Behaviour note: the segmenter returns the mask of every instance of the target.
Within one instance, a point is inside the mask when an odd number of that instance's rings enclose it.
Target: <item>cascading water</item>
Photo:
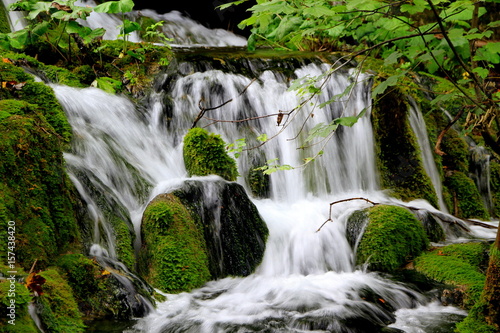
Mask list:
[[[335,117],[356,115],[367,107],[367,114],[351,128],[340,129],[323,149],[323,154],[309,167],[271,174],[270,198],[253,200],[271,231],[263,261],[255,273],[245,278],[227,278],[211,282],[194,292],[168,296],[168,301],[158,305],[158,309],[136,325],[132,331],[147,332],[244,332],[254,331],[287,332],[315,331],[344,332],[369,332],[395,321],[392,311],[399,309],[411,309],[426,302],[423,296],[402,285],[385,279],[374,273],[366,273],[353,266],[354,253],[345,236],[345,221],[352,211],[365,207],[365,203],[347,202],[333,208],[333,222],[316,231],[328,214],[329,202],[355,196],[367,196],[378,202],[391,201],[378,190],[373,148],[373,137],[369,116],[369,87],[366,76],[357,77],[347,70],[330,77],[319,103],[341,93],[355,78],[361,83],[348,97],[322,109],[315,109],[308,104],[294,114],[295,119],[285,128],[276,124],[276,116],[258,119],[245,126],[235,123],[216,123],[209,130],[220,134],[228,143],[245,136],[248,143],[256,142],[255,137],[264,133],[270,137],[282,130],[280,135],[262,146],[263,160],[278,157],[281,164],[299,165],[312,151],[298,150],[296,142],[287,139],[305,135],[317,123],[330,121]],[[200,110],[199,103],[207,107],[218,105],[231,98],[232,102],[207,114],[210,119],[235,120],[269,115],[292,109],[301,102],[294,92],[287,91],[291,78],[318,75],[326,69],[326,65],[311,62],[301,65],[290,77],[268,70],[260,71],[256,82],[242,75],[210,69],[193,73],[190,63],[179,64],[181,74],[172,79],[168,75],[163,77],[167,91],[158,91],[150,97],[146,110],[139,109],[123,97],[113,96],[93,88],[81,89],[53,86],[75,132],[72,150],[65,155],[70,175],[87,203],[95,220],[93,254],[113,259],[116,255],[106,211],[116,209],[129,219],[138,237],[142,212],[149,200],[158,194],[180,187],[186,176],[181,153],[182,139]],[[245,176],[252,167],[252,160],[244,154],[238,161],[240,173]],[[214,120],[203,120],[199,125],[203,127]],[[457,310],[438,307],[439,311],[453,312]],[[237,180],[248,188],[244,176]],[[245,93],[235,99],[246,86]],[[167,99],[168,107],[162,104]]]
[[[439,209],[447,213],[447,209],[443,199],[441,178],[437,169],[431,148],[424,119],[421,111],[418,105],[414,102],[412,102],[409,116],[410,124],[417,138],[421,151],[421,155],[425,170],[430,178],[436,193],[438,199]]]

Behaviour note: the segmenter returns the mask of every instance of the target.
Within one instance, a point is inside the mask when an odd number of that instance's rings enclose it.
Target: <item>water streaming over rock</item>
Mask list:
[[[347,332],[374,332],[395,320],[392,310],[410,309],[427,301],[413,290],[373,273],[366,273],[353,265],[354,253],[345,236],[345,221],[352,211],[369,206],[363,202],[345,202],[332,210],[334,223],[327,223],[319,232],[315,232],[328,216],[329,201],[357,196],[367,196],[378,202],[392,200],[379,191],[375,164],[373,135],[369,117],[369,77],[355,75],[352,70],[340,71],[329,79],[319,103],[340,93],[354,80],[360,80],[359,87],[347,97],[322,109],[314,108],[308,103],[293,115],[295,119],[286,127],[276,123],[276,113],[293,109],[300,101],[294,92],[287,91],[291,79],[321,74],[327,66],[311,60],[286,73],[268,70],[253,71],[257,78],[254,82],[244,75],[212,69],[193,71],[194,64],[180,62],[178,73],[160,76],[156,91],[150,96],[145,107],[138,107],[123,97],[110,95],[94,88],[77,89],[54,85],[54,89],[66,112],[75,132],[71,150],[65,154],[69,173],[88,205],[95,224],[92,251],[104,258],[116,258],[112,234],[107,217],[111,210],[123,215],[135,229],[139,243],[141,214],[152,197],[179,188],[187,176],[182,161],[182,138],[199,112],[199,103],[212,107],[232,98],[232,102],[206,115],[210,118],[232,120],[266,116],[245,125],[238,123],[217,123],[208,128],[230,142],[246,136],[248,144],[257,143],[256,137],[264,133],[271,137],[281,131],[280,135],[262,147],[258,163],[278,156],[280,163],[298,167],[313,150],[299,150],[296,136],[304,136],[315,124],[331,121],[334,117],[356,115],[366,108],[367,112],[353,128],[341,128],[323,149],[323,155],[309,167],[271,174],[269,198],[253,200],[267,224],[270,232],[264,259],[255,273],[245,278],[227,278],[211,282],[194,292],[168,296],[168,301],[159,305],[157,310],[136,325],[133,332],[292,332],[314,331]],[[249,190],[247,175],[254,166],[254,150],[238,159],[241,177],[237,180]],[[214,121],[205,119],[197,125],[204,126]]]
[[[424,118],[419,106],[413,101],[412,101],[409,118],[411,126],[417,138],[421,152],[421,155],[425,170],[431,180],[438,199],[439,209],[446,213],[447,209],[443,199],[442,188],[442,182],[434,159],[429,140]]]
[[[374,332],[396,320],[394,310],[406,317],[417,317],[431,313],[457,313],[457,310],[436,305],[418,306],[428,303],[423,296],[405,286],[354,266],[354,253],[345,236],[345,221],[353,211],[369,206],[364,202],[347,202],[335,206],[332,212],[333,223],[328,223],[317,233],[318,227],[327,219],[330,201],[363,195],[379,202],[396,201],[379,192],[370,115],[369,76],[359,75],[352,70],[341,70],[329,79],[321,96],[312,102],[317,105],[341,93],[355,80],[361,83],[348,95],[321,110],[308,103],[292,114],[293,121],[277,124],[278,114],[292,110],[302,102],[293,91],[287,91],[292,79],[322,74],[329,67],[317,61],[286,61],[279,63],[262,60],[246,60],[245,72],[234,72],[230,66],[219,68],[199,62],[179,61],[174,70],[158,78],[157,90],[149,96],[144,107],[138,107],[123,97],[110,95],[94,88],[79,89],[53,85],[57,97],[63,106],[74,131],[72,147],[65,155],[69,175],[86,203],[93,224],[89,254],[96,256],[104,264],[127,270],[117,259],[113,229],[109,219],[114,213],[127,222],[136,235],[136,247],[140,246],[140,226],[142,213],[149,200],[157,195],[179,188],[187,177],[182,160],[182,138],[202,107],[217,106],[232,98],[230,103],[206,115],[212,119],[237,120],[253,117],[260,118],[245,125],[224,122],[211,125],[208,130],[218,133],[229,143],[245,137],[249,146],[259,144],[257,137],[265,133],[269,138],[281,133],[258,150],[251,150],[240,157],[238,163],[241,176],[238,180],[250,193],[249,172],[269,159],[278,158],[280,163],[299,167],[306,157],[312,156],[321,149],[323,153],[309,167],[271,174],[269,190],[262,199],[253,199],[270,231],[264,259],[254,274],[244,278],[227,278],[210,282],[200,289],[176,295],[168,295],[168,301],[160,304],[156,310],[129,331],[139,332]],[[241,38],[216,31],[208,39],[192,38],[194,34],[208,35],[206,31],[174,13],[162,15],[144,10],[150,16],[179,23],[170,32],[181,43],[192,45],[243,45]],[[311,128],[320,123],[328,123],[336,117],[358,115],[364,109],[367,113],[351,128],[340,128],[325,146],[297,149]],[[408,322],[399,318],[394,326],[409,332],[421,332],[427,323]],[[124,281],[130,297],[140,298],[128,281]],[[95,14],[89,21],[92,27],[103,26]],[[198,124],[205,127],[214,121],[204,119]],[[206,191],[206,200],[216,200],[210,195],[217,191]],[[213,177],[198,178],[209,183]],[[419,203],[425,208],[432,208],[427,203]],[[227,60],[218,59],[223,66]]]

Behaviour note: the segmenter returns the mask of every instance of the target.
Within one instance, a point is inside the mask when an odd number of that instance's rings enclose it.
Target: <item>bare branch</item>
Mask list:
[[[327,220],[320,226],[316,232],[319,232],[322,228],[327,222],[333,222],[332,215],[332,206],[335,204],[349,201],[358,200],[363,200],[374,205],[378,205],[379,203],[374,202],[368,199],[361,197],[357,197],[355,198],[351,198],[339,200],[334,202],[330,203],[329,216]]]
[[[198,101],[198,106],[200,110],[199,114],[198,115],[194,121],[191,128],[195,128],[197,124],[200,119],[204,117],[204,115],[207,111],[211,111],[220,108],[229,103],[233,101],[234,98],[232,98],[215,107],[211,107],[207,108],[203,107],[201,104],[203,100],[201,98],[199,102]],[[250,82],[235,98],[239,97],[240,96],[246,92],[250,85],[256,81],[258,79],[254,78]]]

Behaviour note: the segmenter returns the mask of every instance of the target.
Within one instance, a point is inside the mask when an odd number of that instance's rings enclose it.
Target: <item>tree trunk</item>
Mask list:
[[[483,296],[486,303],[485,319],[488,324],[495,327],[500,332],[500,227],[497,233],[496,240],[491,250],[489,264],[486,276],[486,282]]]

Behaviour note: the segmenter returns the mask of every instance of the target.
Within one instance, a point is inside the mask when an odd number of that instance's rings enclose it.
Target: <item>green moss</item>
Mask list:
[[[42,83],[28,81],[24,87],[18,92],[18,96],[29,103],[37,105],[42,112],[47,121],[61,138],[68,142],[71,137],[71,128],[63,111],[51,88]]]
[[[381,175],[382,187],[391,190],[393,196],[400,198],[405,201],[422,198],[430,202],[433,206],[437,207],[437,197],[431,181],[424,169],[418,144],[408,120],[408,106],[405,102],[405,97],[399,92],[393,91],[376,102],[372,114],[372,118],[376,143],[378,164]]]
[[[229,181],[235,181],[238,175],[238,173],[235,160],[228,155],[225,149],[225,144],[219,135],[212,134],[201,128],[193,128],[188,132],[184,138],[183,156],[186,168],[190,176],[204,176],[212,174],[216,174]]]
[[[40,308],[40,317],[43,324],[46,328],[46,332],[52,332],[71,333],[84,332],[85,327],[71,288],[67,282],[63,278],[55,269],[52,269],[41,272],[40,275],[47,280],[43,285],[43,294],[38,297],[37,301]]]
[[[461,322],[457,324],[455,332],[462,333],[497,333],[498,331],[492,326],[486,324],[484,314],[483,315],[484,309],[487,305],[479,301],[469,312],[467,317]]]
[[[369,269],[389,272],[394,271],[419,254],[428,247],[428,240],[424,230],[421,224],[414,216],[411,212],[404,208],[395,206],[377,205],[367,210],[368,214],[369,222],[358,246],[356,257],[356,263],[359,265],[369,262]]]
[[[469,161],[468,157],[469,147],[464,138],[460,137],[457,131],[453,129],[449,129],[442,140],[441,149],[445,154],[442,158],[442,162],[443,166],[448,170],[453,170],[460,171],[466,173],[469,171]]]
[[[7,331],[14,333],[37,333],[38,331],[28,312],[28,306],[32,299],[29,290],[22,284],[16,281],[12,282],[6,279],[0,279],[0,300],[1,308],[0,327],[8,327]],[[8,307],[13,307],[12,311]],[[9,273],[6,277],[10,277]],[[15,278],[19,278],[18,274]]]
[[[0,4],[0,33],[10,33],[11,31],[9,22],[8,13],[6,9],[3,4]]]
[[[462,172],[457,171],[457,172],[448,173],[444,183],[454,199],[454,209],[452,210],[456,216],[464,218],[477,218],[485,220],[489,220],[489,215],[484,205],[478,190],[473,180]]]
[[[110,221],[113,227],[114,238],[116,250],[117,258],[129,268],[135,268],[135,255],[133,246],[135,237],[135,234],[133,230],[131,230],[125,221],[121,219],[116,217],[112,217]]]
[[[455,244],[436,249],[420,256],[414,260],[416,270],[437,281],[452,285],[457,287],[464,292],[463,306],[469,310],[479,300],[484,287],[485,279],[485,275],[480,271],[483,266],[485,251],[485,245],[477,243],[467,243],[465,244]]]
[[[200,286],[210,279],[207,253],[203,235],[191,217],[188,211],[176,197],[170,194],[157,196],[148,206],[143,214],[142,230],[144,246],[142,250],[142,263],[148,266],[142,268],[148,281],[155,287],[167,292],[176,292],[187,291]]]
[[[81,83],[81,77],[75,73],[68,70],[68,69],[50,65],[44,67],[42,71],[46,77],[50,82],[69,86],[76,87],[84,87],[87,86]]]
[[[3,207],[5,220],[0,221],[2,225],[11,220],[16,222],[18,261],[27,269],[37,259],[42,268],[52,260],[59,252],[77,243],[79,234],[74,210],[73,193],[73,188],[65,173],[60,139],[45,129],[51,127],[32,105],[25,107],[25,113],[33,112],[28,116],[13,115],[0,121],[0,185],[8,190],[0,193],[0,201]]]

